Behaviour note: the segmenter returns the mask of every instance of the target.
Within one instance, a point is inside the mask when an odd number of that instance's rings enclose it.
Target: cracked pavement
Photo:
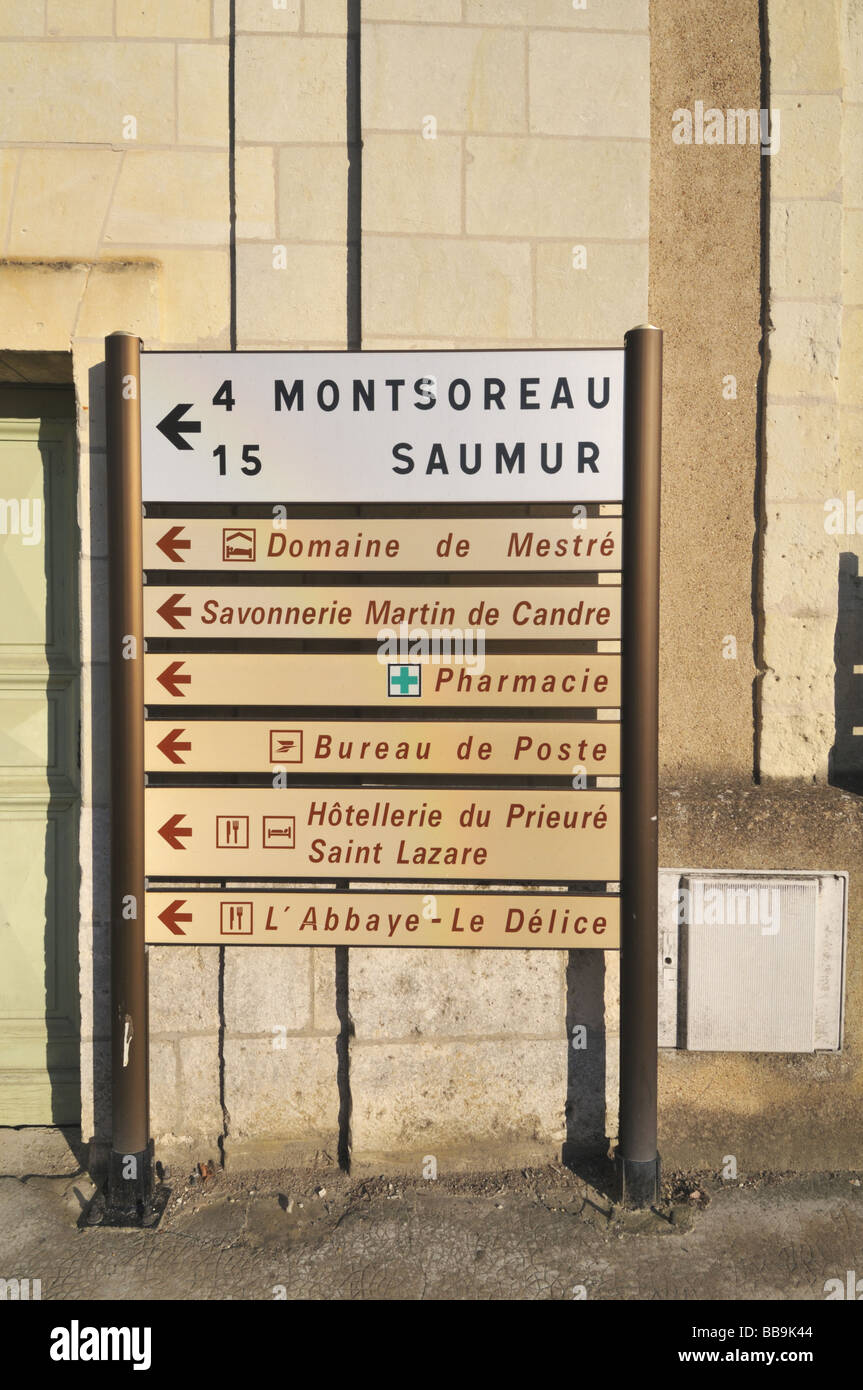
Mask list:
[[[359,1180],[331,1170],[232,1175],[169,1174],[171,1197],[158,1229],[149,1231],[78,1227],[95,1188],[87,1176],[0,1178],[0,1277],[42,1279],[42,1300],[543,1300],[825,1300],[825,1281],[863,1268],[863,1186],[853,1173],[796,1177],[765,1174],[742,1185],[703,1175],[677,1176],[660,1208],[640,1214],[614,1207],[602,1180],[594,1183],[565,1169],[549,1168],[499,1174],[457,1175],[430,1182],[393,1176]]]

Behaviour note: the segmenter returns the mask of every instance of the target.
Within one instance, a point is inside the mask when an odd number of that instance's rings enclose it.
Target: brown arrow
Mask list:
[[[191,684],[191,675],[178,675],[184,664],[181,660],[170,663],[157,677],[158,681],[168,693],[175,697],[184,697],[186,693],[179,688],[181,684]]]
[[[190,837],[192,833],[192,827],[181,827],[180,822],[184,819],[185,813],[178,813],[173,816],[160,827],[158,832],[171,847],[177,850],[184,850],[186,847],[178,837]]]
[[[179,751],[191,751],[192,746],[191,742],[178,742],[179,737],[184,733],[184,729],[179,728],[170,730],[156,746],[174,764],[184,764],[185,760],[179,756]]]
[[[178,912],[185,903],[186,899],[172,901],[158,916],[171,933],[177,935],[183,935],[187,934],[176,924],[181,921],[192,922],[192,914]]]
[[[182,616],[191,616],[192,611],[191,607],[178,607],[179,604],[185,596],[184,594],[171,594],[156,611],[171,628],[183,630],[184,624],[177,620]]]
[[[161,537],[157,540],[156,544],[173,563],[184,563],[184,557],[178,553],[182,550],[188,550],[192,547],[189,539],[182,540],[178,539],[184,530],[183,526],[178,525],[172,527]]]

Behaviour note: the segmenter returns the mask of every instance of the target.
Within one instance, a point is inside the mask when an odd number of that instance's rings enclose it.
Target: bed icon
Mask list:
[[[223,562],[251,562],[255,560],[256,550],[256,534],[254,528],[223,528]]]

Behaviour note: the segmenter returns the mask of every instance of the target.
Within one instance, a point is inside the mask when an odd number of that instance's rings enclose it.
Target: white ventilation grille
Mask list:
[[[660,1045],[703,1051],[803,1052],[840,1049],[841,1040],[847,874],[788,873],[756,873],[662,870],[660,876]]]

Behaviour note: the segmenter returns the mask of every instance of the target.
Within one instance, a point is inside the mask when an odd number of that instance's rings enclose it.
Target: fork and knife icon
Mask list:
[[[248,832],[249,828],[248,817],[218,816],[217,821],[217,846],[225,848],[248,848]]]

